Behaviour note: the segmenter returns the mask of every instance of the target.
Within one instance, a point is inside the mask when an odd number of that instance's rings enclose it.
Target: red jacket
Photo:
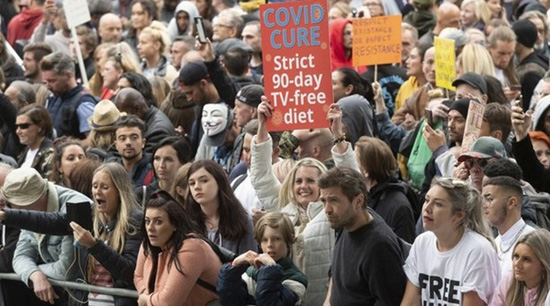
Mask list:
[[[17,40],[21,39],[28,40],[32,35],[34,30],[38,25],[41,21],[43,16],[43,11],[39,9],[32,10],[24,9],[21,13],[12,18],[8,25],[7,32],[7,40],[13,47]]]
[[[356,69],[352,63],[352,57],[347,58],[345,52],[343,41],[343,33],[346,25],[352,21],[348,19],[341,18],[330,21],[329,25],[330,47],[331,51],[332,67],[332,71],[336,70],[340,68],[346,67]],[[366,71],[366,67],[362,66],[357,68],[357,70],[360,74]]]

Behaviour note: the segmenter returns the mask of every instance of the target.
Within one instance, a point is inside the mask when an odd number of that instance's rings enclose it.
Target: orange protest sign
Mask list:
[[[392,15],[390,16],[384,16],[369,18],[359,18],[353,19],[353,43],[352,47],[353,51],[352,56],[353,66],[359,66],[381,64],[401,63],[402,40],[401,35],[401,23],[402,17],[399,15]]]
[[[274,109],[272,118],[267,123],[268,130],[273,131],[319,128],[328,126],[326,118],[329,106],[333,102],[332,91],[331,65],[329,44],[327,2],[322,0],[298,1],[266,4],[260,7],[263,63],[265,95],[269,98]]]

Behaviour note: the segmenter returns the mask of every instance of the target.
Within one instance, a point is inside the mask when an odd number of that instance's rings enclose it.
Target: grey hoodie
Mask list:
[[[173,41],[177,36],[181,35],[179,32],[176,20],[178,13],[182,11],[186,12],[189,16],[189,24],[187,28],[187,31],[182,34],[188,35],[192,35],[194,26],[194,18],[199,17],[199,13],[194,3],[190,1],[184,0],[179,3],[176,8],[174,13],[174,17],[169,22],[167,30],[171,40]]]
[[[544,119],[543,116],[549,108],[550,106],[550,96],[545,96],[537,103],[533,116],[533,130],[546,132],[544,129],[544,122],[543,124]]]
[[[347,137],[348,141],[353,145],[362,136],[374,136],[375,126],[374,128],[375,123],[373,117],[373,111],[372,107],[367,99],[360,95],[354,94],[340,99],[337,103],[340,107],[342,111],[342,120],[347,129],[348,134]]]

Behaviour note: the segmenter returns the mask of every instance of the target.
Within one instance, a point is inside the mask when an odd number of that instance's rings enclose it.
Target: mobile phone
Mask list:
[[[67,218],[69,222],[74,221],[82,227],[89,231],[93,231],[93,227],[91,206],[89,202],[85,202],[73,203],[69,202],[66,204],[67,214]]]
[[[425,109],[425,115],[426,121],[429,126],[433,128],[435,123],[434,122],[433,114],[431,110],[427,109]]]
[[[195,20],[195,24],[197,31],[198,36],[199,38],[199,42],[202,44],[206,44],[207,41],[206,36],[207,38],[206,34],[202,17],[195,17],[194,20]]]
[[[518,106],[520,106],[523,110],[523,97],[521,93],[518,98]]]

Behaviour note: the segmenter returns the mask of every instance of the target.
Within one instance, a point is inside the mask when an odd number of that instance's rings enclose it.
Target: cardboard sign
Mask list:
[[[91,20],[90,12],[89,11],[88,4],[86,0],[63,0],[63,6],[67,20],[69,28],[73,28],[85,23]]]
[[[435,51],[435,60],[436,86],[441,88],[445,88],[454,91],[455,89],[452,83],[456,79],[455,58],[455,45],[454,40],[446,39],[435,37],[434,41]]]
[[[319,0],[308,1],[290,2],[267,4],[260,6],[265,93],[274,108],[273,116],[267,123],[268,130],[273,131],[329,127],[326,118],[329,106],[333,102],[329,40],[327,2]]]
[[[481,126],[483,122],[483,117],[485,110],[487,104],[483,101],[471,100],[469,105],[465,128],[462,142],[461,153],[462,154],[469,152],[472,145],[479,137]]]
[[[369,18],[359,18],[353,19],[352,57],[353,65],[358,66],[381,64],[401,63],[402,52],[401,23],[402,15],[392,15],[390,16],[384,16]]]

